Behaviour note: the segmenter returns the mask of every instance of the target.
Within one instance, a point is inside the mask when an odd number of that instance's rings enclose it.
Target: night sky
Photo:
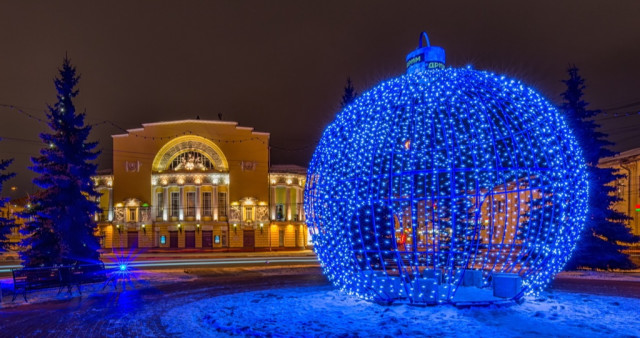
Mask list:
[[[306,166],[324,127],[336,114],[347,76],[351,77],[358,91],[362,93],[383,80],[404,73],[406,54],[417,47],[419,32],[427,30],[432,44],[446,48],[448,66],[468,66],[513,76],[536,88],[554,103],[559,103],[568,64],[576,64],[587,82],[586,98],[594,109],[608,109],[611,114],[600,122],[619,152],[639,146],[640,97],[640,1],[456,1],[453,5],[422,1],[233,1],[203,1],[35,2],[3,2],[0,6],[0,138],[0,158],[16,158],[11,168],[19,176],[5,185],[4,196],[19,197],[36,189],[30,182],[34,175],[26,168],[42,146],[37,134],[48,128],[35,118],[45,119],[46,104],[54,104],[56,93],[52,82],[66,52],[81,76],[75,108],[86,111],[88,124],[95,124],[91,138],[100,142],[100,169],[111,169],[111,135],[123,133],[123,129],[139,128],[142,123],[195,118],[229,120],[271,134],[272,164],[292,163]],[[24,113],[6,106],[19,106]],[[613,117],[613,113],[635,115]],[[18,191],[7,191],[14,184]]]

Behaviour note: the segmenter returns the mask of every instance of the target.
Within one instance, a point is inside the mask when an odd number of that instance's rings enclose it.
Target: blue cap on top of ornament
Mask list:
[[[428,36],[426,32],[422,32],[419,39],[419,44],[418,48],[407,55],[406,59],[407,73],[413,73],[425,70],[434,69],[445,69],[445,52],[443,48],[435,46],[431,46]],[[426,43],[426,47],[423,47],[423,39]]]

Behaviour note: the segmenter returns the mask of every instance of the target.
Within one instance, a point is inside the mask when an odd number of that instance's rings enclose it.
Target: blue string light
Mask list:
[[[407,59],[409,73],[384,82],[364,93],[337,115],[324,132],[310,163],[305,194],[305,209],[314,247],[325,273],[332,283],[348,293],[366,299],[407,300],[413,303],[449,303],[463,284],[464,274],[473,271],[478,275],[477,290],[489,287],[498,273],[510,273],[521,278],[522,288],[512,300],[539,293],[563,267],[569,258],[584,224],[587,210],[588,184],[586,169],[579,146],[563,117],[545,98],[519,81],[488,72],[464,68],[444,68],[443,50],[436,63],[413,52]]]

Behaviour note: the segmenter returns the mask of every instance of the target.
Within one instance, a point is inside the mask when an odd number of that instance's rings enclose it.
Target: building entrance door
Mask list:
[[[138,231],[128,231],[127,234],[128,247],[133,249],[138,248]]]
[[[195,235],[195,231],[185,231],[185,247],[188,248],[195,248],[195,242],[196,244]]]
[[[280,229],[279,232],[279,245],[280,247],[284,247],[285,233],[286,232],[282,229]]]
[[[170,231],[169,234],[170,234],[169,239],[170,248],[178,248],[178,231]]]
[[[202,247],[205,248],[212,248],[213,244],[213,238],[212,231],[202,231]]]
[[[254,248],[255,246],[255,237],[254,230],[244,230],[243,233],[243,247],[246,248]]]

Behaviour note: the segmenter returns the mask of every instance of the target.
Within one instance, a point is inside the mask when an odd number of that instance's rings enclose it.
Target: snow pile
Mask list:
[[[640,299],[587,295],[562,292],[544,292],[540,298],[528,301],[523,304],[503,307],[484,307],[458,308],[451,306],[418,307],[407,305],[384,306],[351,297],[326,286],[274,290],[227,295],[193,302],[169,310],[163,318],[163,323],[171,334],[187,337],[196,336],[242,335],[305,336],[345,335],[372,336],[480,336],[484,337],[501,336],[586,336],[590,337],[621,336],[640,336],[640,324],[637,319],[637,310],[640,306]]]

